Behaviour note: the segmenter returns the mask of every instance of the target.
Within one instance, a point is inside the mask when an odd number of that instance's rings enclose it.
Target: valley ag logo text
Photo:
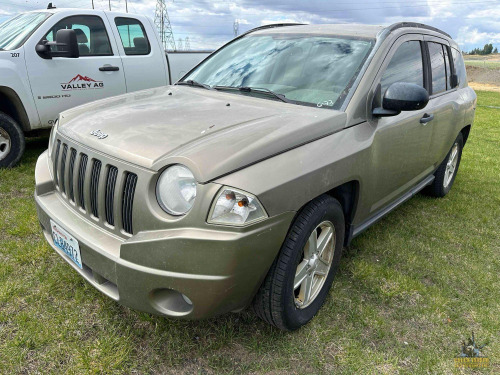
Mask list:
[[[97,81],[87,76],[83,76],[78,74],[67,83],[61,83],[61,87],[63,91],[79,90],[92,89],[102,89],[104,85],[102,81]]]

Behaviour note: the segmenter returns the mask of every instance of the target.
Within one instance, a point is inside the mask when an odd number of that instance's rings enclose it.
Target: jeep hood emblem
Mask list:
[[[98,130],[94,130],[89,133],[94,136],[95,136],[99,139],[104,139],[108,137],[108,134],[103,133],[99,128]]]

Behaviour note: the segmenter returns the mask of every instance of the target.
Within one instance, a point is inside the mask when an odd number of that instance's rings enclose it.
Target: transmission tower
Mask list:
[[[191,50],[190,49],[190,42],[189,37],[186,37],[184,43],[184,49],[187,51]]]
[[[157,0],[156,8],[155,13],[155,19],[154,23],[158,30],[163,46],[165,50],[169,49],[176,50],[175,40],[170,22],[165,0]]]
[[[181,38],[178,38],[177,45],[178,48],[176,49],[180,51],[183,50],[183,42]]]
[[[235,37],[237,37],[239,33],[239,22],[238,20],[234,20],[233,27],[234,38]]]

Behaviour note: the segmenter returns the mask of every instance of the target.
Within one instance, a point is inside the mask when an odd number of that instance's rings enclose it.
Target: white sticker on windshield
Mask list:
[[[332,107],[334,104],[333,100],[325,100],[325,101],[317,103],[317,107],[319,107],[320,108],[324,106],[328,106]]]

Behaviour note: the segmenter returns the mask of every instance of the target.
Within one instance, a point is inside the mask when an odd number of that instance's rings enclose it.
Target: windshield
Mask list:
[[[235,41],[211,56],[186,77],[184,81],[191,80],[211,86],[221,86],[263,88],[284,96],[289,100],[296,103],[336,109],[340,108],[345,97],[374,43],[372,39],[354,39],[346,37],[285,34],[269,34],[267,35],[249,35]]]
[[[13,50],[19,48],[29,37],[50,15],[50,13],[44,12],[38,13],[26,13],[18,15],[6,21],[0,25],[0,50]]]

